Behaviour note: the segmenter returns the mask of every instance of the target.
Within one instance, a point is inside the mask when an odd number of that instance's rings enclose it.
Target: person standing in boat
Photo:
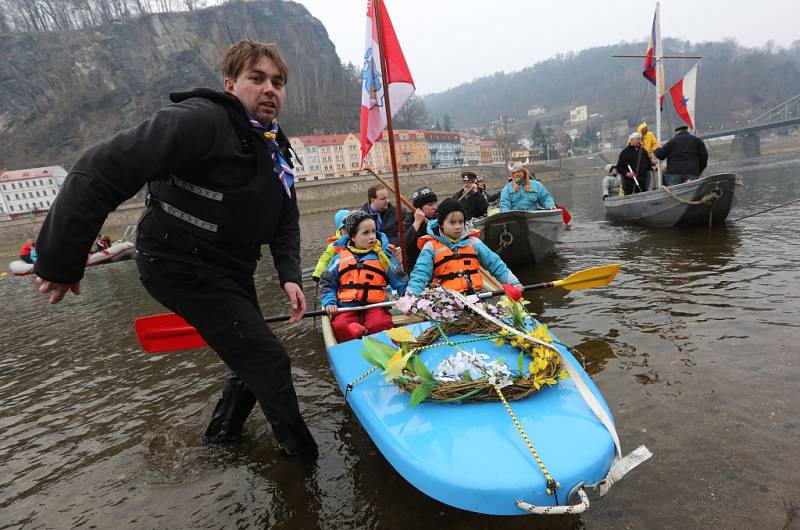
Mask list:
[[[368,188],[367,193],[368,201],[363,205],[361,209],[369,214],[376,223],[377,231],[382,232],[387,236],[390,244],[395,246],[399,245],[399,231],[397,219],[397,212],[394,205],[389,200],[389,191],[383,184],[373,184]],[[401,210],[404,217],[407,213],[404,208]]]
[[[461,172],[462,189],[451,196],[463,204],[466,214],[466,220],[468,221],[473,218],[481,217],[485,216],[488,208],[488,204],[485,198],[479,189],[477,182],[477,176],[474,172],[468,171]]]
[[[660,160],[667,160],[667,166],[664,178],[665,185],[670,186],[698,179],[708,163],[708,152],[703,141],[688,132],[688,125],[682,125],[675,128],[676,135],[665,144],[655,150],[656,157]]]
[[[642,146],[647,153],[652,165],[655,164],[655,157],[654,153],[657,146],[657,140],[652,131],[650,131],[646,122],[642,122],[637,129],[642,138]]]
[[[640,133],[634,132],[629,137],[629,144],[620,152],[618,160],[615,166],[619,174],[622,175],[622,184],[625,195],[648,191],[649,187],[651,166],[651,161],[646,151],[642,145],[642,138]]]
[[[481,290],[483,283],[480,267],[487,269],[497,280],[504,284],[521,285],[518,279],[497,254],[488,248],[478,237],[478,231],[466,232],[465,227],[466,214],[462,203],[452,198],[447,198],[439,204],[437,211],[437,219],[428,222],[428,234],[418,240],[421,251],[408,283],[407,291],[417,296],[429,285],[440,286],[467,294],[473,294]]]
[[[335,245],[337,255],[320,278],[320,289],[322,306],[332,318],[331,325],[337,341],[342,342],[359,338],[368,333],[376,333],[393,327],[391,316],[386,307],[372,308],[361,311],[339,311],[339,307],[355,307],[386,301],[388,285],[402,295],[406,288],[407,278],[391,252],[387,252],[388,241],[385,235],[376,231],[375,222],[369,214],[360,209],[349,214],[344,221],[345,233]]]
[[[138,223],[136,260],[143,285],[154,298],[192,324],[231,370],[204,436],[207,442],[236,441],[254,404],[258,402],[283,453],[316,459],[318,447],[301,415],[291,377],[291,363],[287,350],[263,320],[253,276],[264,243],[269,245],[278,280],[291,305],[291,323],[301,319],[307,306],[301,286],[299,217],[288,139],[276,120],[284,103],[288,68],[278,45],[245,39],[231,46],[222,57],[223,91],[201,89],[169,95],[172,102],[142,123],[88,149],[74,164],[43,225],[37,241],[41,256],[34,269],[41,294],[50,293],[49,303],[57,303],[70,291],[79,294],[87,253],[109,212],[148,184],[148,205]]]
[[[555,202],[547,188],[538,180],[520,163],[515,163],[511,168],[511,181],[502,188],[500,196],[500,211],[522,210],[533,211],[542,209],[557,210]]]
[[[483,195],[484,199],[487,203],[487,205],[498,200],[500,196],[500,191],[489,193],[487,189],[485,178],[479,175],[476,181],[479,193]],[[488,211],[488,205],[487,208]]]
[[[409,270],[413,269],[420,251],[417,245],[418,238],[427,233],[427,226],[429,221],[436,218],[438,200],[436,195],[429,187],[421,187],[414,191],[411,197],[412,204],[415,208],[414,213],[407,213],[404,222],[406,248],[404,249],[408,259]]]

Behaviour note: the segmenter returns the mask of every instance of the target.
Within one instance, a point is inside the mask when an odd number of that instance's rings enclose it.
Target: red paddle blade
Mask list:
[[[151,353],[155,353],[197,348],[207,344],[197,330],[189,324],[181,317],[174,313],[169,313],[137,318],[134,323],[137,337],[144,351]]]
[[[563,222],[566,226],[567,225],[569,224],[572,218],[572,217],[565,207],[560,205],[556,205],[556,207],[562,211],[562,216]]]

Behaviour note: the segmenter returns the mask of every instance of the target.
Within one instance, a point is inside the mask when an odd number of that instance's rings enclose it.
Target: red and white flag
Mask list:
[[[696,130],[695,113],[695,105],[697,74],[699,63],[697,63],[692,68],[683,78],[670,88],[670,93],[676,112],[687,125],[691,128]]]
[[[378,33],[375,14],[375,5],[379,4],[380,18],[384,48],[383,52],[386,62],[390,104],[393,117],[414,92],[415,86],[384,3],[380,0],[368,0],[364,63],[362,73],[362,90],[360,132],[362,159],[362,166],[370,149],[380,138],[387,125]]]

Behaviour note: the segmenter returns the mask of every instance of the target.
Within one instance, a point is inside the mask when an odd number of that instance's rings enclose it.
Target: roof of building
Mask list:
[[[58,166],[49,166],[33,168],[5,171],[0,172],[0,181],[4,182],[24,180],[39,178],[45,178],[55,176],[62,176],[66,175],[66,171],[62,167],[57,165]]]
[[[350,134],[335,134],[331,135],[310,135],[293,137],[298,139],[305,145],[315,145],[319,146],[338,145],[342,145]]]

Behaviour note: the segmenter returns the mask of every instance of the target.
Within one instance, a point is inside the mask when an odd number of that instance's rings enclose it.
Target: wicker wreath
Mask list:
[[[419,351],[435,346],[448,344],[448,339],[443,340],[442,332],[448,337],[461,334],[468,334],[485,339],[491,338],[500,339],[507,343],[523,341],[508,333],[500,333],[503,329],[475,314],[465,313],[459,321],[444,323],[426,329],[413,344],[414,355],[419,355]],[[485,379],[474,381],[463,380],[450,382],[435,380],[435,386],[427,390],[425,399],[443,402],[479,402],[496,401],[500,399],[494,386]],[[500,389],[505,399],[511,401],[526,397],[537,391],[543,386],[542,381],[552,384],[555,380],[565,377],[562,367],[561,356],[552,349],[553,354],[548,355],[546,365],[534,374],[530,373],[512,378],[513,383]],[[416,372],[408,368],[404,368],[401,376],[392,380],[398,387],[412,394],[422,385],[426,383]],[[529,348],[538,347],[531,343],[526,343]]]

